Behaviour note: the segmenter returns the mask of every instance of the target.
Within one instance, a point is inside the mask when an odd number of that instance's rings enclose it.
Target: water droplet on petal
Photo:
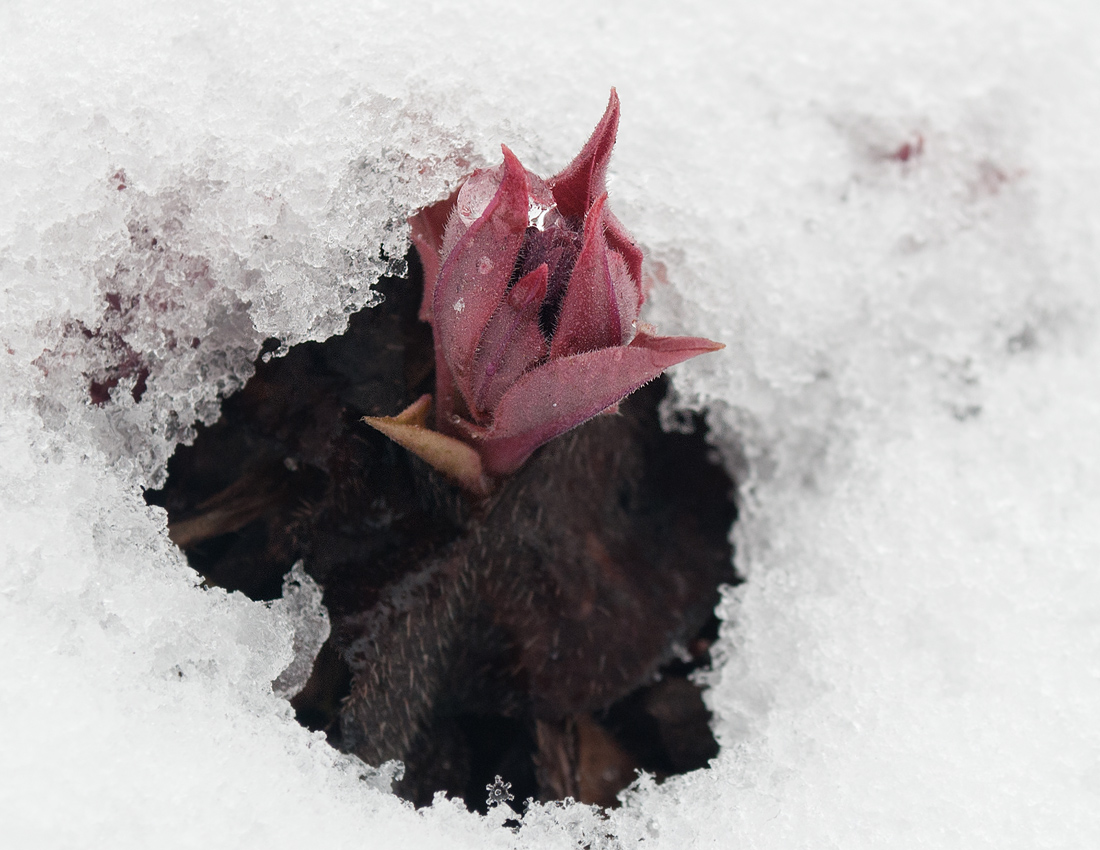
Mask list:
[[[492,271],[494,265],[492,261],[489,257],[481,257],[477,264],[477,270],[479,274],[485,275]]]
[[[552,204],[548,205],[542,204],[533,198],[529,198],[528,223],[528,227],[533,227],[540,231],[544,230],[546,226],[546,218],[548,213],[552,210],[556,210],[556,205]]]
[[[454,303],[453,308],[456,313],[462,313],[465,308],[465,303],[463,298],[460,298]]]

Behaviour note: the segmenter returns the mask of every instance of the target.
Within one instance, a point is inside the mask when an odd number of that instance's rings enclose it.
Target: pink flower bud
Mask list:
[[[413,240],[425,268],[425,291],[420,316],[433,326],[436,357],[436,432],[425,427],[426,398],[415,403],[416,414],[365,420],[475,493],[487,494],[490,478],[513,474],[540,445],[608,409],[676,363],[724,346],[702,338],[658,336],[638,330],[638,314],[645,297],[641,282],[642,253],[607,206],[605,175],[617,132],[620,104],[613,88],[606,112],[581,153],[558,175],[546,181],[527,171],[505,146],[502,165],[472,173],[455,196],[411,218]]]

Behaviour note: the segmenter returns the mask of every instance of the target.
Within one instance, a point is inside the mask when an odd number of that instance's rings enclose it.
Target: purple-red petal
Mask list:
[[[644,304],[645,296],[641,282],[643,255],[629,233],[613,213],[609,209],[606,215],[605,235],[610,248],[623,256],[632,279],[637,289],[638,305]]]
[[[422,321],[431,321],[434,287],[440,268],[444,234],[448,222],[455,209],[458,193],[457,189],[448,198],[425,208],[409,219],[411,240],[418,253],[423,270],[424,282],[424,292],[418,316]]]
[[[536,448],[615,404],[672,366],[697,355],[721,349],[723,345],[702,338],[682,337],[661,337],[640,333],[629,346],[603,349],[551,360],[521,376],[503,396],[495,409],[491,428],[470,430],[487,471],[490,475],[503,476],[516,471]]]
[[[502,300],[483,333],[474,361],[473,397],[475,418],[482,422],[488,422],[492,410],[509,386],[521,375],[547,355],[547,345],[539,325],[539,312],[547,293],[548,267],[542,264],[515,283]]]
[[[436,349],[448,366],[455,385],[469,406],[473,407],[472,390],[473,360],[479,339],[508,288],[512,272],[528,223],[528,184],[525,170],[511,151],[502,145],[504,153],[504,173],[497,192],[482,214],[459,239],[443,263],[435,288],[432,315]],[[445,411],[441,403],[440,416]]]
[[[616,140],[620,111],[620,105],[616,91],[612,87],[607,108],[591,137],[574,160],[560,173],[548,181],[559,209],[563,216],[579,218],[583,217],[596,198],[604,194],[606,173],[612,150]]]
[[[609,263],[609,250],[605,236],[605,213],[607,197],[605,193],[595,202],[584,222],[584,243],[569,280],[551,345],[551,357],[560,357],[618,345],[623,342],[621,317],[619,311],[620,300],[614,290],[615,283]]]
[[[641,303],[641,289],[630,275],[627,261],[616,251],[611,249],[608,253],[612,289],[616,299],[620,323],[622,344],[628,344],[635,334]]]

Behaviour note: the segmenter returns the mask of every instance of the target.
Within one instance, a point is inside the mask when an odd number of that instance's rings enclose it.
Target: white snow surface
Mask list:
[[[1092,2],[602,2],[508,3],[10,2],[0,7],[0,721],[0,842],[6,847],[223,847],[1082,848],[1100,844],[1100,144],[1100,7]],[[613,209],[644,245],[655,289],[644,317],[664,331],[712,336],[728,348],[675,369],[678,405],[707,408],[716,449],[739,479],[736,565],[748,581],[724,596],[718,664],[705,678],[722,752],[710,768],[657,785],[643,777],[607,820],[582,805],[533,806],[517,832],[444,799],[418,813],[388,792],[388,780],[299,726],[272,684],[316,634],[324,612],[301,616],[217,590],[204,590],[140,491],[163,482],[166,460],[246,377],[264,338],[325,339],[372,298],[371,284],[407,250],[406,215],[447,194],[471,168],[497,162],[503,141],[535,172],[553,174],[580,148],[614,84],[624,105],[611,185]],[[130,356],[148,365],[147,392],[135,403],[133,369],[102,407],[89,404],[88,387]]]

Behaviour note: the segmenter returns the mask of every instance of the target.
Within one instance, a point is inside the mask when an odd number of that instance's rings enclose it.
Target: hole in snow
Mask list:
[[[254,378],[223,404],[221,419],[172,457],[166,486],[146,498],[168,510],[171,535],[210,584],[244,592],[254,599],[278,598],[284,576],[298,560],[322,589],[333,627],[304,689],[292,701],[301,722],[372,764],[399,758],[406,766],[395,790],[416,804],[427,804],[440,789],[484,811],[487,786],[502,776],[520,808],[526,799],[573,799],[610,806],[641,769],[665,776],[703,767],[718,752],[692,672],[708,665],[719,585],[734,582],[728,533],[735,516],[730,478],[709,459],[702,416],[676,434],[661,431],[657,409],[668,384],[657,380],[623,403],[619,414],[598,417],[542,448],[484,510],[471,510],[461,495],[419,461],[359,421],[363,415],[390,415],[433,387],[431,328],[416,320],[420,286],[391,278],[380,283],[385,302],[352,316],[347,333],[324,342],[294,346],[284,357],[258,361]]]

